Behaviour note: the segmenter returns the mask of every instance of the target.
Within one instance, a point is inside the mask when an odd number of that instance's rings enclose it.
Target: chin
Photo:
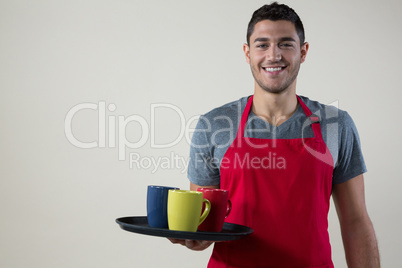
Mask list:
[[[274,94],[280,94],[284,92],[285,91],[287,90],[284,88],[263,88],[264,91]]]

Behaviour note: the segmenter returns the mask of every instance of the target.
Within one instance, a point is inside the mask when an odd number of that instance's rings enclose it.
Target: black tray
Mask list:
[[[120,226],[124,230],[131,232],[148,235],[155,236],[171,238],[182,239],[200,240],[211,241],[224,241],[237,240],[242,238],[253,233],[253,229],[248,227],[231,223],[225,223],[221,232],[207,232],[199,231],[195,232],[177,231],[173,231],[166,228],[153,228],[148,225],[147,217],[143,216],[139,216],[135,217],[124,217],[116,219],[116,221]]]

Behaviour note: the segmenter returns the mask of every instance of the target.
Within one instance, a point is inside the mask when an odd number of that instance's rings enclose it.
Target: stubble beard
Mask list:
[[[298,75],[301,63],[300,61],[297,66],[297,69],[294,70],[292,76],[283,83],[280,85],[276,87],[270,87],[262,82],[260,78],[259,80],[256,74],[259,72],[253,67],[251,67],[252,74],[254,78],[254,79],[261,89],[262,89],[267,92],[274,94],[280,94],[288,89],[296,79]],[[259,65],[258,68],[260,68]]]

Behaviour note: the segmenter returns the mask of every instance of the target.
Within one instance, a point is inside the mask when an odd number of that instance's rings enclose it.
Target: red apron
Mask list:
[[[322,138],[320,125],[317,118],[297,95],[297,98],[305,113],[310,119],[314,133],[314,138],[286,139],[263,139],[244,137],[244,130],[253,99],[253,95],[249,100],[243,113],[237,135],[222,160],[220,169],[221,175],[221,189],[228,189],[232,205],[232,210],[226,221],[237,224],[245,225],[254,229],[254,233],[246,238],[235,241],[215,243],[214,249],[208,266],[213,268],[220,267],[268,267],[333,268],[328,230],[328,213],[332,186],[333,160],[329,150]]]

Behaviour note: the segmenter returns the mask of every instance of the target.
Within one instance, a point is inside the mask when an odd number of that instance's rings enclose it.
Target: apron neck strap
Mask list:
[[[319,124],[320,119],[317,115],[313,114],[310,110],[301,99],[298,95],[296,95],[298,100],[304,111],[312,127],[314,133],[314,137],[321,140],[323,139],[321,130],[320,123]]]
[[[320,121],[318,116],[312,113],[310,110],[301,99],[298,95],[296,95],[297,99],[301,106],[305,114],[309,119],[311,122],[315,138],[319,138],[322,139],[321,130],[319,122]],[[240,138],[244,136],[244,133],[249,113],[251,109],[251,106],[253,102],[253,94],[248,100],[245,108],[242,115],[239,127],[237,134],[237,137]]]
[[[304,112],[305,112],[306,116],[309,117],[313,114],[312,113],[310,110],[304,103],[298,95],[296,95],[298,100],[298,101],[302,107]]]
[[[242,114],[241,120],[240,123],[237,134],[237,138],[242,138],[244,135],[245,128],[247,121],[248,116],[251,109],[251,107],[253,100],[253,94],[248,100],[245,108]]]

